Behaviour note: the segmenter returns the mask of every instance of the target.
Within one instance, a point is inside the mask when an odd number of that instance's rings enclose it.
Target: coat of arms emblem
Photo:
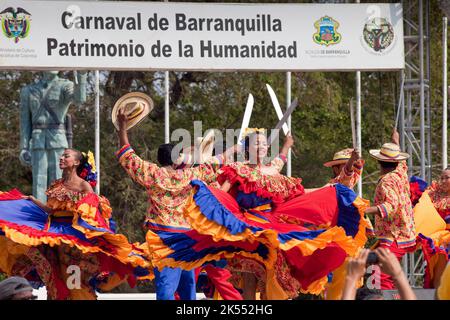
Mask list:
[[[313,24],[318,31],[313,35],[313,39],[317,44],[329,46],[330,45],[336,44],[340,42],[342,37],[340,33],[337,32],[337,28],[339,27],[339,23],[335,20],[328,16],[324,16],[326,17],[322,17]]]
[[[0,13],[1,22],[3,34],[8,38],[13,38],[16,44],[20,38],[25,38],[28,36],[30,28],[30,20],[31,14],[22,8],[18,7],[16,11],[13,7],[8,7]]]

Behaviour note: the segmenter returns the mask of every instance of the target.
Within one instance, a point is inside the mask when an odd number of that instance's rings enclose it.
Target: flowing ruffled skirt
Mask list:
[[[441,217],[435,208],[430,197],[427,192],[422,192],[414,208],[414,215],[416,230],[418,235],[416,240],[417,246],[422,248],[426,265],[424,279],[424,288],[434,288],[434,284],[440,277],[448,261],[448,253],[446,249],[450,242],[450,230],[448,230],[445,220]]]
[[[150,279],[153,275],[151,271],[152,267],[148,259],[148,245],[130,244],[125,236],[115,233],[115,225],[112,219],[107,222],[102,218],[99,209],[99,198],[94,194],[87,195],[77,203],[77,211],[71,216],[49,215],[38,206],[31,201],[22,199],[22,194],[16,190],[11,191],[0,193],[0,271],[10,275],[18,275],[26,277],[37,286],[43,285],[47,287],[48,296],[52,299],[64,299],[73,298],[86,299],[95,298],[94,290],[108,291],[126,280],[133,287],[137,279]],[[67,285],[71,267],[79,267],[81,282],[81,288],[69,289]],[[78,270],[74,268],[72,272],[75,276]]]
[[[249,259],[263,267],[266,299],[282,299],[291,298],[301,292],[318,294],[325,288],[328,274],[340,266],[347,256],[353,256],[366,241],[366,225],[363,215],[368,203],[359,198],[349,189],[340,185],[325,188],[290,200],[278,205],[271,213],[255,210],[242,210],[231,195],[220,190],[208,187],[201,181],[195,180],[191,182],[195,188],[195,192],[186,209],[185,214],[193,230],[180,233],[163,231],[159,232],[148,232],[147,239],[154,265],[159,268],[168,267],[180,267],[186,269],[192,269],[210,261],[225,259],[232,260]],[[241,270],[246,273],[252,270]]]

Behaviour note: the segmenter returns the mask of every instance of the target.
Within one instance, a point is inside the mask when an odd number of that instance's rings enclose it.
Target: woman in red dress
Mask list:
[[[152,261],[158,268],[167,266],[191,269],[213,260],[227,259],[229,268],[241,276],[244,299],[254,299],[258,287],[263,299],[282,299],[295,298],[300,292],[317,294],[323,291],[329,273],[341,265],[348,255],[354,255],[366,240],[363,213],[367,203],[356,197],[353,191],[339,184],[305,192],[300,179],[281,175],[276,168],[263,164],[268,151],[266,135],[258,130],[246,136],[244,146],[247,161],[233,163],[219,170],[218,181],[221,185],[220,189],[209,187],[200,180],[191,181],[196,190],[186,210],[185,214],[193,230],[181,235],[175,235],[162,238],[149,232],[147,240],[151,247]]]
[[[66,149],[60,159],[60,167],[63,171],[63,177],[53,183],[46,192],[49,201],[45,204],[31,196],[24,196],[17,190],[0,193],[0,270],[10,275],[17,275],[26,277],[37,284],[46,286],[48,298],[61,300],[72,299],[90,300],[96,298],[95,289],[109,290],[126,280],[133,286],[138,277],[151,277],[149,261],[144,258],[147,253],[146,248],[135,244],[130,244],[125,236],[115,233],[115,225],[111,216],[112,210],[107,199],[94,193],[92,188],[96,182],[95,164],[91,153],[87,156],[74,149]]]

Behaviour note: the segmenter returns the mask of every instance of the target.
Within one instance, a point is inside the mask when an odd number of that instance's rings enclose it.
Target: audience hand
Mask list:
[[[366,264],[367,258],[370,252],[370,250],[366,249],[362,249],[359,254],[355,257],[348,260],[347,269],[347,277],[352,279],[352,280],[356,281],[362,277],[363,277],[366,271]]]
[[[375,251],[379,259],[379,265],[381,269],[382,272],[387,274],[391,276],[391,277],[395,279],[399,277],[399,276],[403,274],[403,271],[401,266],[400,263],[397,258],[390,250],[383,248],[377,248]]]

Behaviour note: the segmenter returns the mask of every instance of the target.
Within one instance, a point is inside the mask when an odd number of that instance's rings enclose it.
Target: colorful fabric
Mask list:
[[[47,205],[54,210],[50,215],[30,200],[23,200],[20,192],[16,190],[0,193],[0,233],[6,241],[0,241],[1,261],[8,261],[8,267],[1,270],[9,274],[20,272],[19,264],[27,259],[34,268],[26,268],[28,274],[38,272],[41,283],[48,287],[49,297],[55,299],[69,299],[75,297],[95,297],[93,285],[107,287],[110,276],[117,275],[121,279],[127,279],[132,286],[138,277],[151,277],[149,261],[144,257],[149,254],[139,244],[130,244],[124,235],[114,233],[114,224],[111,218],[111,209],[107,200],[92,193],[83,194],[69,190],[59,179],[51,186],[47,192],[49,199]],[[78,265],[82,271],[83,289],[78,293],[65,287],[66,268],[71,265]],[[10,241],[23,251],[21,255],[15,255],[17,250],[11,251]]]
[[[147,233],[147,239],[152,248],[152,260],[157,268],[169,266],[190,269],[200,266],[206,262],[223,259],[244,258],[259,262],[266,270],[266,291],[269,299],[284,299],[297,295],[299,291],[319,293],[326,283],[327,274],[341,264],[347,255],[353,255],[359,247],[352,236],[360,236],[360,228],[358,224],[362,222],[361,212],[348,195],[344,195],[348,189],[343,186],[331,187],[322,196],[332,198],[322,201],[324,216],[322,220],[331,227],[327,229],[310,229],[302,225],[296,225],[282,221],[275,212],[284,206],[282,202],[304,194],[299,179],[264,175],[258,170],[238,163],[222,168],[218,181],[228,181],[234,185],[230,194],[213,188],[209,188],[201,181],[192,181],[192,185],[196,187],[196,191],[186,208],[186,217],[194,230],[183,233]],[[289,276],[299,284],[295,293],[290,292],[292,287]],[[270,213],[271,203],[276,204],[274,214]],[[342,191],[342,200],[337,200],[338,190]],[[299,206],[296,211],[300,211],[310,209]],[[248,207],[256,205],[263,209],[258,210]],[[342,217],[335,213],[342,210]],[[340,209],[337,202],[343,205]]]
[[[441,300],[450,300],[450,263],[448,263],[443,274],[441,278],[440,285],[438,289],[436,294],[438,299]]]
[[[416,232],[415,233],[414,217],[410,195],[409,181],[407,174],[407,166],[405,161],[400,162],[395,170],[383,176],[379,179],[375,194],[374,204],[377,206],[380,214],[375,216],[375,233],[379,240],[387,245],[397,242],[398,248],[407,248],[415,246]]]
[[[303,181],[299,178],[289,177],[280,174],[272,176],[264,174],[262,171],[255,167],[251,167],[245,162],[236,162],[223,167],[218,172],[217,181],[222,185],[226,180],[233,186],[229,193],[235,196],[240,191],[246,194],[254,194],[255,196],[264,198],[275,204],[281,203],[287,200],[295,197],[304,194],[304,189],[301,183]]]
[[[414,252],[415,248],[416,247],[409,247],[403,248],[398,245],[396,241],[390,244],[383,242],[379,242],[378,247],[387,249],[393,253],[399,261],[400,262],[404,255],[411,252]],[[380,274],[380,289],[383,290],[392,290],[396,289],[392,277],[382,272]]]
[[[171,170],[157,165],[151,162],[141,159],[129,145],[125,145],[116,154],[122,166],[134,181],[146,188],[149,199],[149,204],[147,214],[147,222],[150,229],[153,224],[163,226],[167,226],[185,228],[190,228],[183,215],[183,212],[192,189],[189,183],[194,179],[199,179],[209,183],[215,181],[216,177],[216,172],[219,168],[219,164],[202,164],[196,167],[176,170]]]
[[[441,212],[445,212],[445,206],[446,198],[438,191],[437,184],[434,182],[431,188],[423,193],[414,208],[414,215],[416,226],[416,230],[418,234],[417,239],[417,246],[422,248],[426,265],[424,279],[424,288],[434,288],[438,280],[448,260],[448,256],[445,248],[450,244],[450,230],[438,210],[440,208]],[[434,199],[436,203],[432,200]]]
[[[223,300],[241,300],[243,299],[240,293],[234,287],[229,281],[232,276],[231,272],[227,269],[214,266],[208,263],[204,268],[207,274],[207,276],[213,285],[215,289]]]
[[[410,181],[410,187],[411,201],[413,206],[415,206],[419,200],[425,190],[427,189],[428,183],[424,180],[419,177],[415,176],[412,176],[409,181]]]
[[[351,172],[347,172],[345,166],[343,168],[338,176],[330,180],[329,183],[333,183],[331,184],[338,183],[344,185],[351,189],[353,189],[356,184],[357,184],[362,174],[364,164],[364,160],[362,159],[358,159],[360,160],[355,161],[352,167],[352,171]]]
[[[429,188],[429,195],[436,209],[440,215],[444,220],[446,223],[448,231],[449,229],[450,231],[450,196],[448,195],[444,192],[440,190],[439,185],[437,182],[433,181]]]
[[[439,246],[439,240],[431,238],[419,233],[417,240],[418,246],[420,245],[422,249],[425,261],[427,262],[424,274],[424,281],[423,288],[435,288],[435,284],[439,277],[440,277],[445,266],[449,260],[447,251],[444,246]]]

